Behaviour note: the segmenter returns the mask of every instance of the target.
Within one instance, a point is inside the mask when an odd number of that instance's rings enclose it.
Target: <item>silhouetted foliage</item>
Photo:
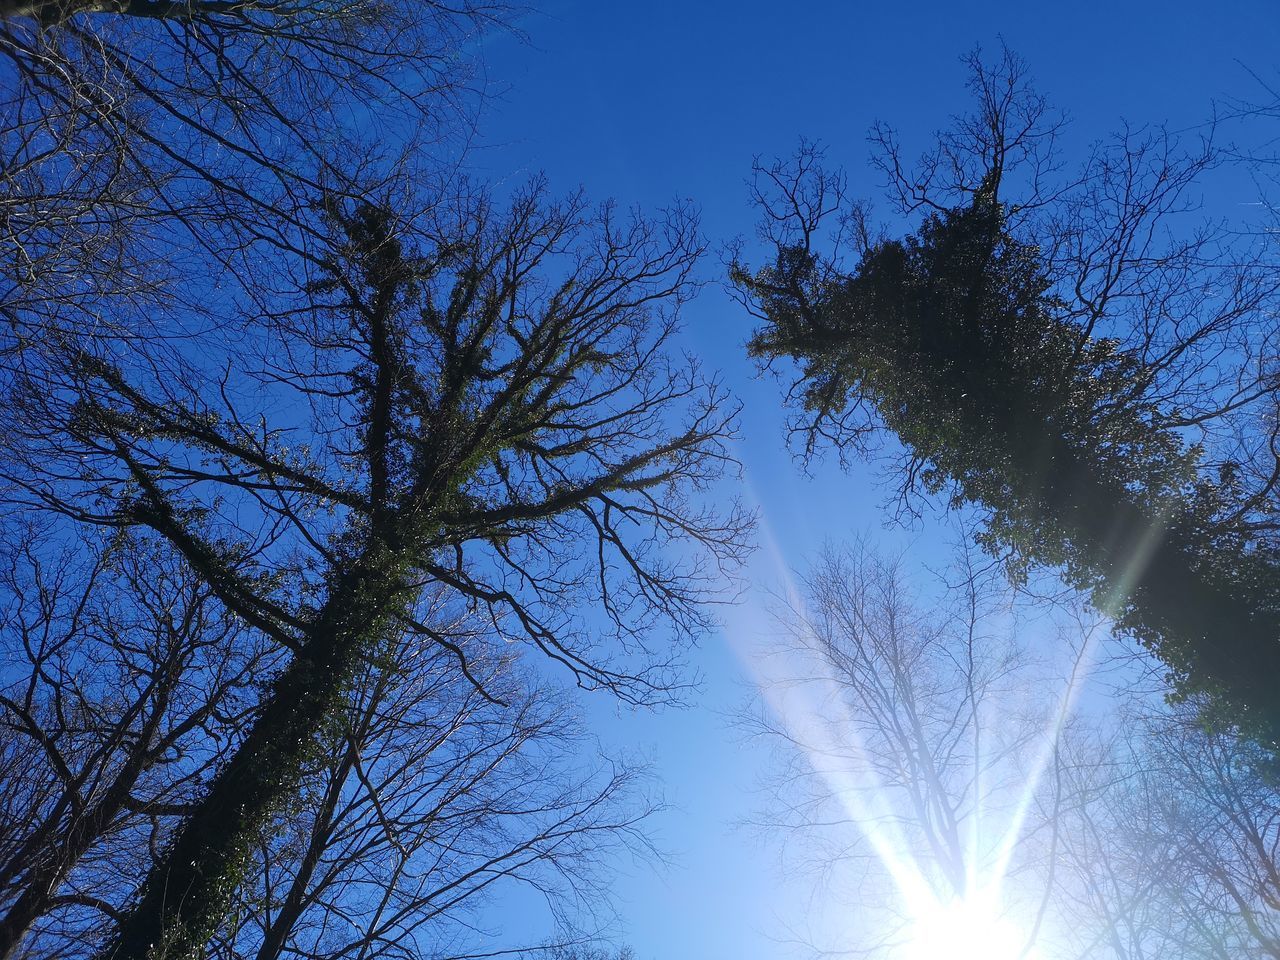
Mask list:
[[[1259,260],[1225,264],[1212,258],[1214,241],[1201,236],[1153,250],[1156,227],[1204,161],[1151,158],[1150,147],[1127,144],[1055,195],[1042,195],[1046,124],[1035,134],[1044,105],[1020,84],[1021,64],[1007,56],[1000,72],[974,61],[982,121],[965,126],[924,163],[927,171],[958,171],[949,206],[926,198],[903,206],[928,210],[920,227],[902,240],[874,239],[855,210],[863,252],[848,271],[813,249],[819,222],[842,207],[840,180],[822,172],[811,149],[793,166],[764,171],[778,189],[766,202],[778,255],[771,266],[754,273],[735,266],[734,281],[763,324],[749,345],[754,357],[797,359],[808,451],[823,442],[854,446],[882,426],[906,448],[904,490],[947,491],[954,505],[973,504],[986,511],[985,545],[1025,563],[1053,565],[1165,662],[1178,695],[1196,695],[1214,721],[1238,726],[1261,743],[1280,750],[1280,545],[1275,541],[1277,448],[1274,277]],[[1019,150],[1031,157],[1030,200],[1003,200]],[[1130,198],[1111,205],[1107,177],[1128,159]],[[929,197],[930,174],[913,181],[900,174]]]

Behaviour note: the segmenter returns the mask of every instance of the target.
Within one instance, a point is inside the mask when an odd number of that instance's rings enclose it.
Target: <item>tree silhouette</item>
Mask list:
[[[973,504],[986,513],[985,543],[1019,562],[1051,565],[1165,662],[1179,696],[1195,695],[1213,721],[1237,726],[1264,745],[1280,750],[1280,704],[1272,682],[1280,673],[1280,545],[1276,540],[1277,445],[1276,278],[1257,257],[1217,252],[1221,236],[1202,233],[1161,247],[1156,237],[1209,155],[1177,160],[1168,142],[1122,143],[1099,155],[1075,182],[1047,187],[1055,129],[1039,99],[1022,84],[1020,63],[1009,55],[995,71],[973,60],[980,112],[942,140],[915,177],[902,172],[893,139],[881,131],[882,167],[895,176],[901,205],[927,211],[921,226],[903,240],[873,238],[859,209],[841,220],[862,243],[858,263],[849,270],[817,252],[822,221],[843,208],[842,179],[822,171],[811,148],[795,164],[762,170],[776,259],[757,273],[738,265],[732,274],[744,300],[764,323],[749,345],[757,358],[795,358],[807,451],[829,441],[848,450],[884,427],[905,447],[903,490],[947,491],[954,505]],[[1003,199],[1027,168],[1020,202]]]
[[[447,178],[465,145],[483,84],[468,47],[480,33],[505,24],[506,8],[485,2],[242,2],[123,3],[70,0],[0,2],[0,140],[7,158],[0,172],[0,240],[8,252],[0,266],[1,362],[52,337],[117,337],[156,333],[145,322],[150,312],[183,309],[191,316],[225,307],[244,260],[274,245],[297,245],[309,222],[304,209],[318,189],[353,194],[397,169],[412,167],[423,177]]]
[[[172,551],[146,537],[121,537],[97,544],[92,534],[64,544],[46,527],[24,530],[23,542],[6,545],[0,635],[5,664],[0,695],[0,785],[4,798],[0,826],[0,956],[13,957],[21,941],[26,955],[44,955],[27,935],[36,926],[62,928],[54,939],[63,950],[91,951],[92,944],[76,914],[117,916],[132,890],[117,881],[126,863],[148,861],[150,845],[162,841],[251,723],[260,690],[281,655],[225,611]]]
[[[665,634],[688,638],[708,623],[701,603],[719,587],[720,567],[742,554],[747,517],[701,506],[697,495],[730,461],[723,445],[735,413],[719,384],[666,350],[700,245],[693,220],[682,210],[656,222],[593,209],[577,199],[551,205],[536,187],[516,197],[504,213],[483,197],[431,207],[431,217],[331,197],[316,206],[313,236],[329,230],[329,245],[302,253],[265,279],[280,291],[222,342],[207,338],[200,357],[173,356],[151,347],[111,358],[78,351],[56,372],[24,383],[8,479],[31,504],[91,525],[145,528],[169,543],[227,610],[290,654],[246,736],[177,832],[105,955],[119,958],[183,956],[199,950],[219,928],[265,826],[298,787],[322,732],[365,663],[397,636],[418,633],[456,655],[461,670],[487,694],[456,639],[412,613],[425,587],[446,589],[506,638],[525,640],[570,670],[581,686],[606,688],[635,703],[668,697],[678,676]]]

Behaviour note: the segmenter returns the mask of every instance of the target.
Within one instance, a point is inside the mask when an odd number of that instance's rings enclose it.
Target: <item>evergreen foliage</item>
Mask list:
[[[1235,726],[1272,750],[1280,750],[1280,554],[1265,540],[1223,522],[1240,500],[1230,462],[1210,474],[1202,468],[1202,452],[1173,425],[1171,412],[1149,396],[1154,372],[1115,339],[1092,336],[1057,295],[1039,248],[1014,237],[990,179],[969,204],[929,214],[918,231],[904,239],[873,243],[849,275],[831,277],[805,245],[782,246],[773,265],[752,275],[738,268],[734,279],[767,320],[749,344],[757,358],[792,357],[799,363],[799,391],[813,421],[844,417],[863,404],[909,451],[911,482],[987,511],[986,545],[995,552],[1009,551],[1016,562],[1055,566],[1166,664],[1177,695],[1203,699],[1213,722]]]

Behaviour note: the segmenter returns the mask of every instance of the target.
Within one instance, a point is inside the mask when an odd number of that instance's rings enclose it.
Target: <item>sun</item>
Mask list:
[[[918,911],[908,930],[904,949],[897,955],[904,960],[1036,960],[1036,954],[1029,949],[1026,936],[1000,911],[998,903],[990,897],[977,896],[941,903],[936,902]]]

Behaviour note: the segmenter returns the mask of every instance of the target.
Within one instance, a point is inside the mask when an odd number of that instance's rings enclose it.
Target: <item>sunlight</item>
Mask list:
[[[763,656],[744,640],[766,614],[754,603],[740,611],[741,627],[728,632],[744,665],[756,681],[772,716],[779,720],[789,742],[802,749],[812,770],[825,782],[831,798],[843,808],[844,823],[861,833],[867,852],[883,868],[897,917],[895,947],[885,955],[893,960],[1039,960],[1044,930],[1024,923],[1023,907],[1010,902],[1002,892],[1045,772],[1051,768],[1060,737],[1093,671],[1098,645],[1105,632],[1100,623],[1088,629],[1065,661],[1061,687],[1039,690],[1044,706],[1043,727],[1029,734],[1021,745],[1016,766],[1002,765],[996,733],[1025,690],[1020,684],[987,702],[975,722],[975,754],[970,757],[973,796],[957,808],[956,838],[963,878],[948,877],[919,831],[930,827],[915,820],[900,784],[882,781],[876,760],[864,742],[865,724],[848,703],[837,666],[819,653],[793,648]],[[792,574],[765,515],[762,521],[763,558],[791,608],[806,611],[808,598]],[[948,894],[957,884],[970,892],[962,897]],[[935,798],[950,803],[955,797]]]
[[[903,949],[898,955],[903,960],[935,960],[941,956],[951,960],[1035,960],[1035,954],[1027,949],[1027,939],[1001,912],[996,898],[979,896],[942,903],[936,902],[916,914]]]

